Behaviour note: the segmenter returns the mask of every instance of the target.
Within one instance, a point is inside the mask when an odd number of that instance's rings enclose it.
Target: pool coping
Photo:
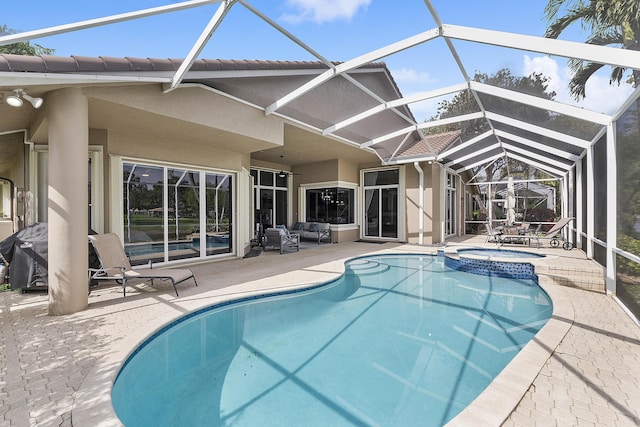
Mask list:
[[[570,329],[574,316],[572,305],[558,285],[553,285],[552,280],[542,277],[539,284],[553,301],[553,313],[551,319],[474,401],[446,425],[450,427],[461,426],[500,426],[516,407],[548,359]],[[183,311],[166,313],[144,328],[124,338],[114,346],[113,351],[99,359],[84,380],[74,397],[72,412],[72,424],[77,427],[123,426],[110,402],[113,383],[123,363],[148,337],[184,315]],[[217,304],[251,296],[302,289],[335,279],[344,273],[344,262],[357,257],[347,257],[307,269],[278,275],[234,286],[234,292],[209,291],[193,297],[177,298],[185,309],[193,311]],[[435,255],[435,251],[396,247],[372,252],[368,255],[385,254],[412,254]],[[281,284],[274,288],[273,282]],[[504,262],[515,262],[511,259]]]

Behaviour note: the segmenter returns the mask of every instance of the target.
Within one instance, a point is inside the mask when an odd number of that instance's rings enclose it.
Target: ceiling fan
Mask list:
[[[285,178],[290,175],[301,175],[299,174],[287,171],[284,170],[283,165],[283,155],[280,155],[281,170],[278,172],[277,176],[280,178]]]

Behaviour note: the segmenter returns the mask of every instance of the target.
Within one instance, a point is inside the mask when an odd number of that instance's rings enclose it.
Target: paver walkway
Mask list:
[[[574,325],[548,361],[523,399],[504,426],[537,426],[602,426],[615,427],[640,426],[640,330],[613,299],[602,294],[571,288],[564,288],[575,309]]]
[[[355,242],[321,247],[284,255],[267,253],[254,258],[202,264],[193,267],[200,284],[197,288],[185,283],[179,289],[181,298],[174,298],[170,284],[154,289],[143,285],[128,293],[124,300],[118,287],[103,286],[91,294],[89,310],[67,316],[53,317],[47,316],[47,296],[39,294],[0,293],[0,426],[72,426],[71,411],[75,395],[87,375],[97,363],[128,336],[146,328],[160,319],[186,311],[189,302],[212,295],[233,295],[246,282],[298,269],[314,270],[315,265],[397,246],[392,244],[376,245]],[[555,353],[547,362],[519,405],[504,426],[640,426],[640,330],[611,298],[599,293],[563,287],[574,306],[575,322]],[[570,255],[576,257],[576,249]]]

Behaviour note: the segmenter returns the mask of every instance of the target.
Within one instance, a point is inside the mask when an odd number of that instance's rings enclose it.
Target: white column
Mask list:
[[[582,234],[581,234],[583,227],[583,203],[582,180],[583,179],[582,172],[582,158],[576,162],[575,167],[576,181],[575,196],[575,209],[576,219],[575,221],[577,233],[576,234],[576,246],[581,248],[582,244]]]
[[[587,257],[591,259],[593,256],[593,247],[594,243],[593,240],[595,232],[594,214],[595,210],[595,203],[594,198],[595,194],[594,179],[594,173],[593,146],[590,146],[587,150],[587,174],[586,178],[587,182],[586,188],[587,192],[586,196],[587,200],[587,210],[586,214],[587,228]]]
[[[48,259],[49,281],[49,315],[62,315],[84,310],[88,304],[87,269],[88,265],[88,102],[79,88],[68,88],[50,93],[47,97],[47,110],[49,147],[48,232],[49,248]]]
[[[617,245],[617,159],[615,135],[615,123],[613,122],[607,126],[607,138],[606,142],[607,154],[607,207],[606,260],[606,290],[608,294],[616,294],[616,255],[613,250]]]
[[[414,167],[418,173],[419,180],[418,191],[419,189],[418,214],[418,244],[423,246],[424,240],[424,173],[418,162],[414,162]]]

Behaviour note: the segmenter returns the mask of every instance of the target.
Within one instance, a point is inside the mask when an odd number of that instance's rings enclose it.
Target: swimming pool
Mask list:
[[[553,308],[545,293],[532,281],[476,276],[447,268],[436,257],[412,255],[396,256],[387,255],[353,259],[346,266],[346,274],[336,281],[304,291],[251,299],[203,310],[176,321],[145,342],[127,361],[114,383],[112,398],[117,414],[127,426],[151,425],[358,425],[442,425],[472,401],[546,322]]]

